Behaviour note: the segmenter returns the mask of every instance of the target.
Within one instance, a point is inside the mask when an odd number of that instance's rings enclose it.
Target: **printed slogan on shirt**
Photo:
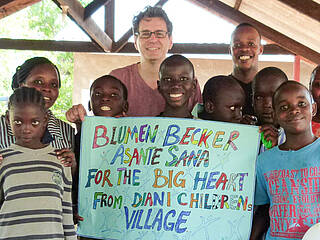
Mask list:
[[[315,167],[310,167],[298,169],[282,169],[270,171],[264,174],[274,206],[270,210],[271,221],[270,230],[270,235],[274,237],[291,238],[302,238],[304,233],[313,225],[320,221],[319,217],[320,213],[320,205],[318,204],[320,201],[320,166],[313,166]]]

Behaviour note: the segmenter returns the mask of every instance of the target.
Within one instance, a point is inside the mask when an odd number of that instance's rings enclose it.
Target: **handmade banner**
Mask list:
[[[122,118],[86,117],[82,127],[80,171],[79,192],[79,215],[84,217],[84,221],[79,224],[78,235],[103,239],[131,240],[173,239],[180,240],[184,239],[239,240],[249,239],[253,206],[255,175],[255,163],[258,151],[259,139],[258,127],[253,126],[200,120],[168,118]]]

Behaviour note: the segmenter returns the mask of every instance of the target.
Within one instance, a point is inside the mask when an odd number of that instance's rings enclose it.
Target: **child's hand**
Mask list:
[[[65,149],[56,150],[57,157],[65,167],[71,167],[72,169],[72,173],[76,168],[77,164],[75,159],[75,155],[70,149],[64,148]]]
[[[243,124],[252,125],[256,125],[257,123],[257,118],[255,116],[251,115],[243,115],[241,122]]]
[[[263,132],[265,137],[265,140],[269,141],[269,139],[272,143],[272,147],[278,145],[278,135],[279,137],[278,129],[273,126],[274,125],[268,124],[266,124],[259,127],[259,132]]]
[[[78,224],[80,222],[78,221],[82,221],[85,219],[77,214],[79,213],[75,213],[74,212],[73,217],[74,224]]]
[[[74,123],[78,123],[84,121],[84,118],[87,114],[85,109],[83,105],[81,104],[77,104],[79,105],[73,105],[66,113],[66,117],[68,121]]]

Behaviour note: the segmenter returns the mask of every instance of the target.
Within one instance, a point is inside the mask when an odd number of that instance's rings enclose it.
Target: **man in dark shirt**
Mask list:
[[[246,23],[240,23],[236,28],[232,34],[231,39],[230,47],[230,51],[232,56],[233,66],[233,70],[230,76],[237,80],[240,84],[244,90],[246,95],[246,104],[243,110],[243,114],[254,115],[252,103],[252,89],[251,84],[255,75],[258,71],[258,57],[263,51],[263,47],[261,44],[261,35],[255,27],[250,24]]]

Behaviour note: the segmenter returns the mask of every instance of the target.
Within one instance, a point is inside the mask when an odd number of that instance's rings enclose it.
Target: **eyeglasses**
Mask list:
[[[135,35],[137,35],[142,39],[147,39],[151,37],[152,35],[153,34],[154,34],[156,38],[165,38],[167,36],[168,32],[160,30],[155,31],[154,32],[148,31],[136,32]]]

